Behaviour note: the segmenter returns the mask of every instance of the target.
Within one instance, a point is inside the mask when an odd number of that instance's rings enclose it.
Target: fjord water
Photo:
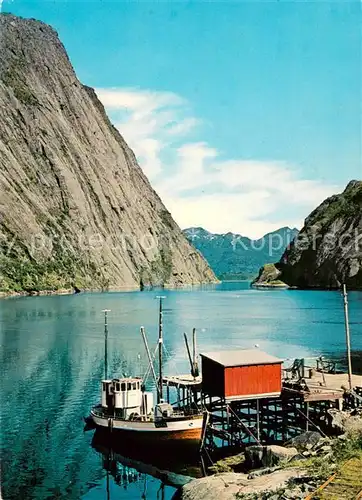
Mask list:
[[[157,336],[157,292],[131,292],[125,293],[83,294],[68,296],[46,296],[0,300],[2,494],[3,499],[75,499],[94,500],[110,498],[125,499],[156,499],[161,482],[153,477],[140,477],[119,468],[120,474],[130,474],[127,486],[117,484],[123,481],[106,478],[105,457],[91,445],[94,431],[83,433],[83,416],[88,415],[91,406],[99,401],[99,381],[103,375],[104,365],[103,308],[111,309],[109,316],[109,371],[112,375],[141,374],[147,363],[139,331],[140,324],[145,326],[151,345],[155,344]],[[249,348],[257,344],[263,350],[283,358],[324,355],[338,360],[343,364],[345,347],[343,305],[340,293],[320,291],[251,290],[248,283],[224,283],[216,286],[162,292],[165,297],[164,326],[167,351],[165,373],[186,373],[188,369],[183,342],[183,332],[197,328],[199,351],[204,352],[225,348]],[[351,336],[356,371],[362,372],[362,292],[351,292],[349,296]],[[171,498],[175,490],[167,485],[163,498]]]

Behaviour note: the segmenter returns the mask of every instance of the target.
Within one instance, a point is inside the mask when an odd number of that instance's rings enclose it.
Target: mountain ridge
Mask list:
[[[20,18],[11,14],[0,14],[0,104],[3,112],[0,118],[1,141],[0,156],[0,291],[34,291],[66,289],[114,289],[150,286],[173,286],[216,281],[215,276],[204,259],[188,242],[137,163],[135,155],[119,132],[111,123],[93,89],[83,84],[78,80],[65,49],[53,28],[37,20]]]
[[[331,196],[325,200],[305,218],[305,223],[298,236],[285,251],[279,261],[275,263],[273,272],[266,272],[265,268],[261,269],[259,275],[254,284],[266,286],[272,280],[280,280],[289,286],[306,289],[310,288],[323,289],[339,289],[344,282],[349,289],[362,289],[362,180],[351,180],[342,193]]]
[[[342,193],[330,197],[325,200],[305,219],[305,223],[297,238],[290,247],[284,253],[277,266],[281,273],[280,279],[289,285],[301,288],[320,288],[337,289],[344,283],[351,288],[358,289],[362,288],[362,181],[352,179]]]
[[[203,255],[208,262],[215,273],[221,279],[250,279],[256,276],[261,266],[268,262],[273,263],[275,260],[280,258],[285,249],[298,233],[297,229],[286,226],[268,233],[262,237],[257,239],[252,239],[246,236],[239,234],[230,232],[222,233],[212,233],[201,227],[193,227],[184,229],[183,232],[188,239]]]

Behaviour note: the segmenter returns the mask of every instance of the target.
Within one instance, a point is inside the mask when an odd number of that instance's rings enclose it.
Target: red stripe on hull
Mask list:
[[[161,441],[178,440],[184,440],[199,441],[201,438],[202,428],[197,428],[178,431],[159,431],[161,432],[153,431],[148,432],[146,431],[141,432],[133,430],[121,429],[117,428],[112,430],[112,434],[123,437],[127,439],[137,440],[142,441],[146,439],[155,441],[163,440]]]

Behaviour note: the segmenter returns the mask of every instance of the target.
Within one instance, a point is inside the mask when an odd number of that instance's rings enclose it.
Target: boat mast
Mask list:
[[[159,365],[159,388],[157,396],[158,403],[160,403],[163,398],[163,383],[162,370],[162,366],[163,358],[162,360],[163,350],[163,318],[162,301],[164,297],[163,296],[159,296],[159,310],[159,332],[158,343],[159,343],[158,347]]]
[[[108,312],[110,312],[110,310],[109,309],[105,309],[101,312],[104,312],[104,340],[105,344],[104,349],[104,364],[105,376],[105,380],[107,380],[108,376]]]
[[[196,328],[193,328],[192,336],[193,346],[193,375],[195,379],[199,374],[199,371],[197,359],[196,346]]]
[[[349,385],[349,389],[352,390],[352,371],[351,356],[350,333],[349,325],[348,302],[348,298],[347,293],[346,286],[347,285],[343,284],[343,298],[344,304],[345,326],[346,337],[347,353],[348,373]]]

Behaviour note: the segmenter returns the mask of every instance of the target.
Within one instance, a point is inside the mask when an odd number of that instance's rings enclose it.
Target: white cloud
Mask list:
[[[115,125],[135,152],[141,166],[177,222],[181,227],[202,226],[213,232],[236,232],[252,237],[258,237],[282,226],[300,227],[305,217],[326,197],[340,190],[340,186],[328,185],[318,180],[305,179],[295,166],[281,161],[249,160],[231,158],[223,160],[219,151],[204,142],[195,139],[202,122],[193,116],[186,101],[175,93],[123,88],[117,89],[98,89],[97,93]]]
[[[171,135],[180,136],[184,136],[182,135],[186,134],[199,124],[199,120],[195,119],[197,118],[191,117],[193,118],[186,118],[182,120],[178,123],[172,126],[168,129],[168,133]]]

